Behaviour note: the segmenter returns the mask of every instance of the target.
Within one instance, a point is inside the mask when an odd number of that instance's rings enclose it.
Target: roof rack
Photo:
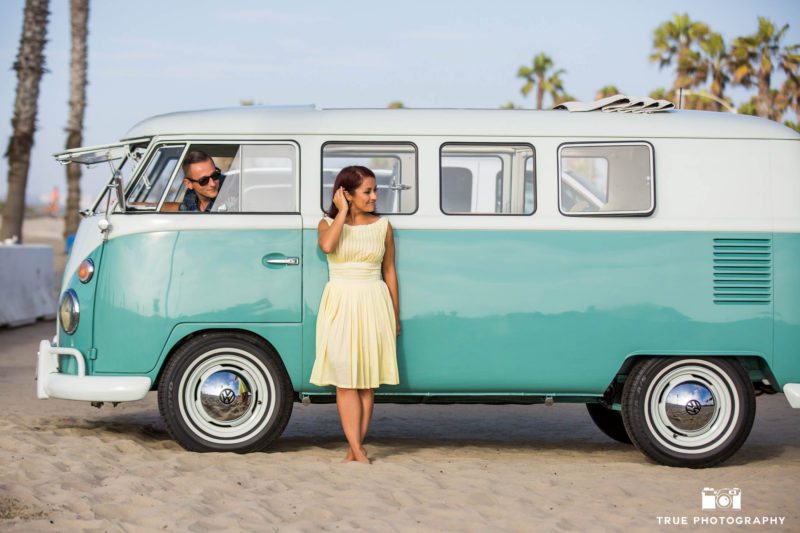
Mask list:
[[[646,97],[632,97],[620,94],[619,94],[591,102],[583,102],[573,101],[562,103],[552,109],[557,110],[566,110],[570,112],[586,112],[595,111],[610,112],[633,113],[649,113],[660,112],[674,109],[676,105],[666,100],[658,100]]]

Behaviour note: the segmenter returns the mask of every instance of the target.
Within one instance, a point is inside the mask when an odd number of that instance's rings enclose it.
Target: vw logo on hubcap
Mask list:
[[[670,426],[682,432],[697,432],[701,431],[714,421],[719,410],[717,401],[709,385],[699,380],[687,379],[669,390],[663,403],[664,412],[669,422]]]
[[[686,403],[685,409],[687,413],[693,416],[698,414],[702,408],[701,404],[698,400],[693,399]]]
[[[236,396],[233,390],[229,388],[226,388],[221,391],[219,395],[220,402],[225,405],[229,405],[233,403],[236,397]],[[699,406],[698,409],[699,411]]]

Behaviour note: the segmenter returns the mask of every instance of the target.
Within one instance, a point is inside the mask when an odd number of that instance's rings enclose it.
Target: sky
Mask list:
[[[548,54],[563,73],[565,89],[579,100],[592,100],[597,89],[612,83],[628,95],[641,96],[672,84],[672,72],[649,62],[653,29],[680,11],[721,33],[727,42],[757,30],[757,16],[766,16],[778,25],[790,24],[784,44],[800,44],[800,0],[649,0],[545,2],[538,0],[451,1],[409,0],[398,2],[307,0],[293,3],[264,0],[215,1],[193,0],[119,2],[92,0],[89,21],[89,66],[84,146],[117,142],[134,124],[147,117],[173,111],[238,106],[243,99],[266,105],[314,104],[320,107],[383,107],[398,99],[408,107],[496,108],[509,102],[534,108],[533,96],[522,98],[517,70],[541,51]],[[52,0],[46,52],[47,73],[41,83],[38,122],[28,184],[28,202],[44,201],[55,185],[65,192],[65,170],[50,156],[65,146],[69,74],[69,0]],[[1,0],[0,9],[0,141],[4,152],[10,136],[16,78],[12,66],[19,46],[24,0]],[[94,198],[107,176],[106,169],[93,169],[84,177],[85,196]],[[0,159],[0,199],[6,196],[8,165],[5,158]],[[730,93],[737,104],[749,98],[749,92],[739,89]]]

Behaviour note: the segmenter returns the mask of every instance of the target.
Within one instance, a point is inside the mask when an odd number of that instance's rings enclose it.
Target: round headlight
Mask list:
[[[78,325],[79,319],[79,303],[77,295],[74,290],[69,289],[62,294],[62,295],[59,307],[59,316],[62,329],[68,334],[73,334]]]
[[[78,269],[78,277],[81,282],[85,284],[89,282],[92,278],[94,273],[94,264],[92,260],[88,258],[82,261]]]

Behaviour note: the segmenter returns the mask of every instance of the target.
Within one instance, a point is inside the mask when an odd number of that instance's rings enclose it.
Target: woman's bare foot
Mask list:
[[[345,461],[347,462],[356,460],[352,448],[349,448],[348,451]],[[360,450],[362,454],[366,457],[368,457],[367,450],[363,447],[361,447]]]
[[[354,460],[360,462],[364,464],[371,464],[371,462],[364,452],[363,454],[362,448],[357,454],[354,454]]]
[[[370,464],[370,461],[367,456],[365,448],[360,449],[358,454],[354,453],[351,447],[348,451],[345,461],[346,462],[358,461],[366,464]]]

